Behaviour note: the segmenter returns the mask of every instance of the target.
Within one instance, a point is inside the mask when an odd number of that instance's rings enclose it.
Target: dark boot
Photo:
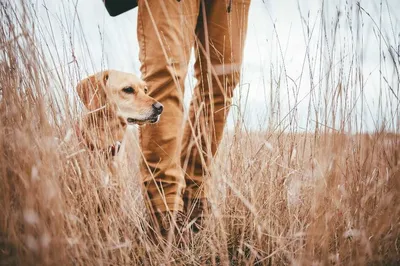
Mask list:
[[[188,198],[184,198],[185,207],[186,215],[189,217],[188,224],[193,233],[198,233],[204,229],[205,223],[205,222],[211,211],[210,208],[211,206],[207,198],[193,199]]]
[[[153,238],[158,239],[157,244],[161,242],[170,243],[176,246],[187,246],[189,243],[189,237],[187,225],[186,217],[183,212],[178,211],[176,212],[158,212],[154,213],[153,218],[154,218],[153,225],[154,233],[156,233],[156,237],[153,233]]]

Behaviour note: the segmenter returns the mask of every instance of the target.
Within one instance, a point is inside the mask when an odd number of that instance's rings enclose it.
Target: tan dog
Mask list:
[[[105,151],[113,147],[117,142],[121,141],[125,133],[127,125],[136,124],[140,125],[148,123],[157,123],[163,110],[163,105],[151,97],[147,95],[148,90],[145,82],[133,74],[112,70],[107,70],[90,76],[79,83],[76,88],[80,98],[89,111],[87,115],[83,117],[78,129],[80,136],[88,147],[93,150],[100,150]],[[110,151],[114,156],[117,151]]]

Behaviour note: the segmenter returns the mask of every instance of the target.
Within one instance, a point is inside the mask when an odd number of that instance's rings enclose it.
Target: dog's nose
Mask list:
[[[152,105],[152,106],[157,113],[160,114],[163,112],[163,105],[161,103],[157,102]]]

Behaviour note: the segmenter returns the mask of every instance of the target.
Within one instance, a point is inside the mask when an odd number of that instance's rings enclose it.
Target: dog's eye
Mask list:
[[[148,88],[146,87],[144,87],[144,93],[147,94],[148,92]]]
[[[123,90],[125,93],[132,94],[134,93],[134,89],[131,87],[125,87],[127,88],[123,88]]]

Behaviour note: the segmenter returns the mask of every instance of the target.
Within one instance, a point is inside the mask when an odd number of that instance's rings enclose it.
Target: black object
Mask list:
[[[108,12],[112,17],[117,16],[138,6],[137,0],[102,0]]]

